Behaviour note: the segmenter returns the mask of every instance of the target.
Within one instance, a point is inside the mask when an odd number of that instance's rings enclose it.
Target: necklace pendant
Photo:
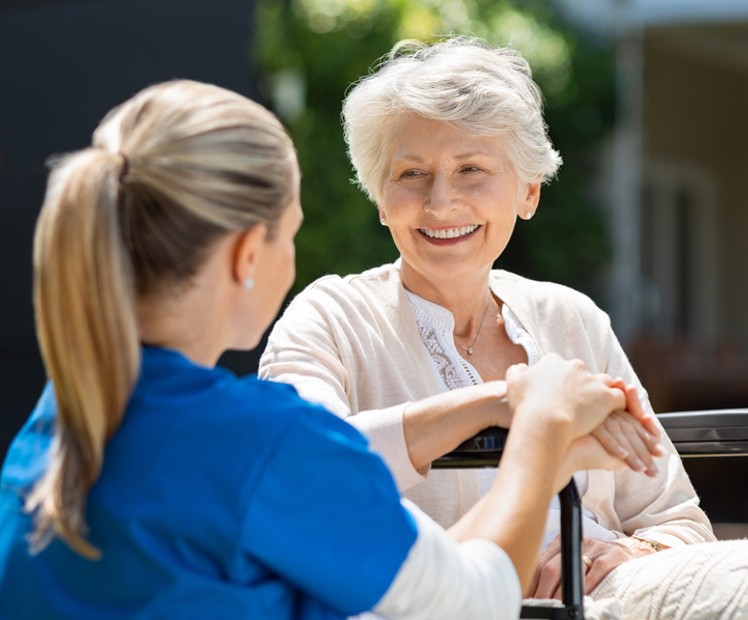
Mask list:
[[[465,348],[468,355],[473,355],[473,346]]]

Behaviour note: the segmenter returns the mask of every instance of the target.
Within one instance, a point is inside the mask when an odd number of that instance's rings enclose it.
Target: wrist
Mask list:
[[[492,408],[492,413],[489,425],[504,428],[510,428],[513,416],[512,410],[509,406],[508,400],[505,391],[496,397],[495,403]]]
[[[619,543],[624,545],[638,556],[646,556],[656,553],[665,549],[666,547],[656,541],[638,536],[630,536],[625,538],[619,539]]]
[[[653,540],[636,536],[631,536],[632,539],[638,542],[640,546],[646,549],[651,553],[656,553],[661,551],[665,549],[663,545]]]
[[[522,402],[516,406],[512,412],[512,428],[519,427],[526,425],[530,427],[532,435],[539,440],[546,437],[561,447],[564,452],[575,438],[573,433],[572,416],[561,409],[556,408],[550,409],[546,403],[540,403],[540,407],[530,402]]]
[[[482,384],[480,395],[482,405],[480,409],[482,418],[482,429],[493,427],[509,428],[512,420],[512,411],[509,405],[505,381],[496,380]]]

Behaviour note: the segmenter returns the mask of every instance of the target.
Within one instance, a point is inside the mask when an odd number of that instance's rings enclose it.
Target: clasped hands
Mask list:
[[[576,374],[581,378],[579,383],[572,382],[564,387],[569,391],[575,390],[577,411],[592,410],[599,395],[593,384],[602,385],[620,390],[625,398],[621,399],[622,407],[607,413],[602,421],[572,442],[562,465],[557,484],[561,488],[575,470],[600,468],[619,469],[626,467],[653,477],[659,473],[654,458],[667,454],[659,440],[660,430],[652,414],[647,413],[642,406],[635,388],[604,374],[586,375],[582,372]],[[585,593],[591,592],[609,572],[622,563],[653,552],[652,548],[635,538],[626,538],[610,541],[584,538],[585,578]],[[540,555],[535,576],[526,596],[534,598],[561,598],[560,581],[561,575],[560,540],[558,536]],[[516,381],[525,372],[531,372],[525,365],[519,364],[507,373],[507,382]],[[560,389],[551,382],[549,389]],[[582,371],[585,366],[580,362],[576,362]],[[570,381],[568,374],[563,381]]]

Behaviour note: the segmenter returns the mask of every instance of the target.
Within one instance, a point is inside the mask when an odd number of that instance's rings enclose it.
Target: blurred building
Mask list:
[[[748,1],[738,0],[559,0],[574,20],[616,41],[619,118],[611,147],[605,194],[611,213],[614,255],[610,284],[610,309],[616,329],[658,411],[739,406],[748,407],[748,185],[748,154],[744,146],[748,141]]]

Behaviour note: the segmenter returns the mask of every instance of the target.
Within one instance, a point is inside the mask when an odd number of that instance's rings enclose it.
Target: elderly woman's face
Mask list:
[[[518,215],[536,211],[540,183],[520,183],[505,155],[501,138],[465,135],[446,123],[409,115],[400,119],[394,131],[392,157],[386,171],[379,202],[380,217],[390,229],[393,239],[403,258],[403,276],[415,285],[414,279],[421,279],[438,288],[440,284],[456,278],[485,277],[495,260],[504,250],[510,238]]]

